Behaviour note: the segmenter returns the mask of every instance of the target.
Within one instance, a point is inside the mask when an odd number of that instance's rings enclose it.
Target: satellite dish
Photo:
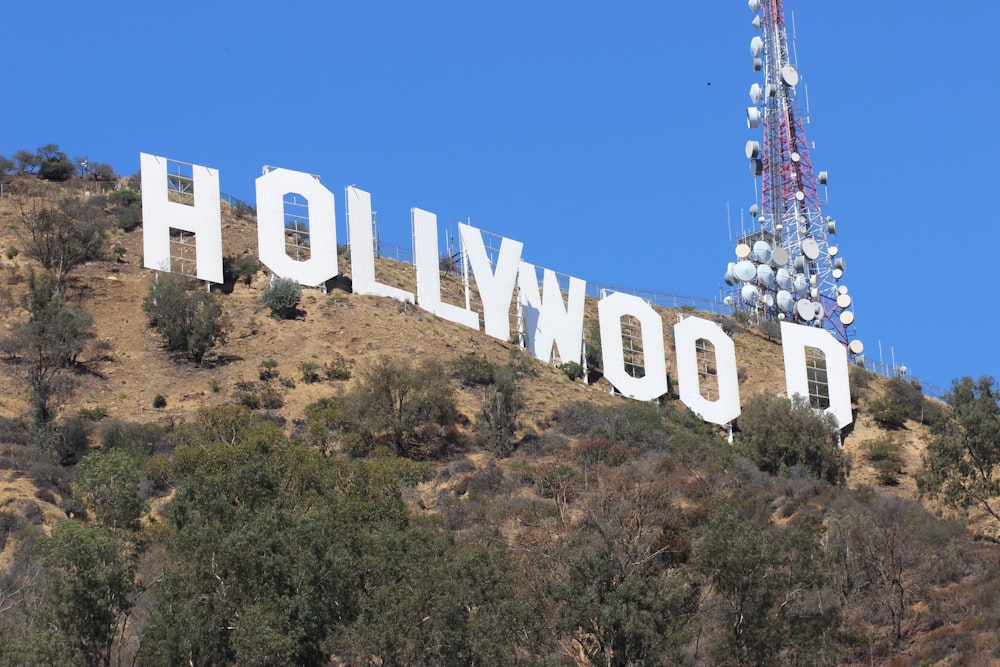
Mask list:
[[[828,252],[829,256],[834,257],[838,254],[839,250],[840,249],[836,246],[829,246],[828,248]]]
[[[736,278],[742,282],[749,282],[755,279],[757,272],[757,268],[751,261],[743,260],[736,264],[734,271]]]
[[[843,270],[838,268],[836,268],[832,271],[832,275],[835,280],[839,280],[843,275]]]
[[[769,288],[773,286],[775,279],[775,274],[772,268],[767,264],[762,264],[757,267],[757,283],[762,286]]]
[[[804,274],[796,274],[793,279],[793,285],[795,292],[802,296],[808,295],[808,283]]]
[[[792,278],[787,269],[783,267],[777,270],[775,278],[777,285],[784,290],[788,290],[792,289]]]
[[[754,258],[761,263],[768,263],[771,259],[772,253],[770,245],[766,241],[760,240],[754,243],[752,251]]]
[[[761,120],[761,114],[760,110],[756,107],[747,107],[747,122],[749,129],[757,128]]]
[[[763,88],[757,83],[753,83],[750,89],[750,97],[752,101],[755,105],[759,103],[763,96]]]
[[[765,91],[768,97],[773,97],[776,95],[777,89],[775,85],[770,83],[765,85]]]
[[[855,339],[849,343],[848,348],[852,353],[856,355],[860,354],[864,351],[864,347],[863,343],[859,340]]]
[[[730,262],[724,275],[724,280],[727,285],[731,286],[735,285],[736,280],[734,272],[735,264],[736,263]]]
[[[758,15],[753,19],[752,24],[755,29],[760,30],[762,25],[760,16]]]
[[[809,289],[809,295],[811,299],[818,299],[819,295],[819,291],[817,287],[813,287]]]
[[[827,230],[829,234],[836,234],[836,221],[830,217],[826,217]]]
[[[782,81],[788,86],[792,87],[796,86],[799,80],[799,77],[794,67],[789,64],[782,67],[780,71]]]
[[[752,56],[756,57],[760,55],[763,49],[763,41],[760,36],[755,35],[751,40],[750,45],[750,49]]]
[[[763,67],[763,62],[761,58],[758,57],[753,59],[753,65],[754,71],[761,71]]]
[[[748,5],[750,10],[755,13],[759,11],[761,4],[760,0],[749,0]]]
[[[828,183],[828,171],[820,171],[817,175],[817,179],[820,184],[825,185]]]
[[[768,293],[763,296],[764,304],[769,308],[774,306],[774,296]]]
[[[756,177],[761,175],[763,171],[763,161],[759,158],[754,158],[756,159],[751,159],[749,165],[751,174]]]
[[[800,161],[800,154],[797,152],[793,151],[790,156],[791,160],[796,163]]]
[[[729,306],[733,306],[734,304],[734,300],[732,296],[731,295],[727,295],[724,299],[723,301],[724,305]]]
[[[834,267],[842,271],[846,271],[846,263],[844,257],[838,256],[834,261]]]
[[[839,295],[844,295],[848,294],[848,287],[845,285],[841,286],[839,286],[837,291]]]
[[[759,157],[761,149],[760,143],[754,140],[746,141],[745,150],[746,158],[751,159]]]
[[[839,318],[840,322],[844,325],[847,326],[851,325],[854,321],[854,313],[848,310],[845,310],[840,313]]]
[[[820,322],[825,316],[825,309],[822,303],[818,302],[814,304],[815,306],[815,319]]]
[[[805,200],[805,193],[800,190],[795,192],[795,199],[800,202]]]
[[[804,271],[804,257],[800,255],[794,258],[793,265],[794,269],[799,272]]]
[[[749,257],[751,250],[749,244],[741,243],[736,246],[735,252],[738,259],[745,259]]]
[[[819,246],[814,239],[809,238],[804,240],[801,244],[802,253],[810,260],[815,260],[819,257],[820,251]]]
[[[756,204],[754,204],[750,206],[749,211],[749,215],[752,217],[756,217],[759,213],[759,206]]]
[[[756,286],[749,284],[742,286],[741,295],[743,301],[748,304],[755,304],[759,298],[759,292]]]
[[[811,321],[815,318],[815,308],[813,303],[807,299],[800,299],[795,306],[795,311],[802,320]]]
[[[777,305],[780,310],[784,312],[792,312],[795,303],[794,298],[790,292],[786,290],[781,290],[777,292],[776,299]]]
[[[838,294],[836,301],[838,306],[843,309],[850,307],[852,300],[851,296],[847,294]]]
[[[771,261],[773,265],[782,266],[788,263],[789,257],[787,250],[780,246],[772,249]]]

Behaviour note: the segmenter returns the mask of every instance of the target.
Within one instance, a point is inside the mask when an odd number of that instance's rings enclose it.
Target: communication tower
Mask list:
[[[741,232],[736,240],[736,261],[730,262],[724,278],[731,291],[724,302],[736,310],[750,312],[758,321],[785,320],[828,329],[854,356],[863,352],[862,342],[854,337],[852,298],[842,281],[847,265],[836,242],[837,222],[825,214],[818,186],[824,187],[824,201],[828,176],[826,171],[814,172],[804,126],[809,122],[798,105],[800,77],[787,34],[782,0],[748,0],[756,33],[750,41],[753,70],[763,76],[748,89],[752,105],[745,110],[748,129],[762,131],[760,137],[747,141],[745,152],[755,184],[755,203],[748,208],[749,221],[741,221]]]

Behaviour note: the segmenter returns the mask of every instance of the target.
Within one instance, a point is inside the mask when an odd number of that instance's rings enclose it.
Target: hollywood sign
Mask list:
[[[555,271],[544,269],[540,286],[536,267],[522,259],[523,243],[503,237],[493,266],[480,229],[459,223],[460,241],[482,301],[482,327],[486,334],[505,341],[510,339],[510,308],[515,289],[523,314],[525,347],[534,357],[549,363],[555,351],[563,362],[583,363],[585,280],[569,277],[565,300]],[[267,169],[256,181],[257,224],[260,261],[276,276],[293,279],[306,286],[320,286],[339,274],[334,195],[311,174],[284,169]],[[193,196],[187,203],[169,200],[168,159],[143,153],[141,158],[144,264],[147,269],[171,271],[170,229],[175,229],[195,234],[196,278],[216,283],[224,282],[219,171],[189,164]],[[438,317],[479,331],[480,315],[469,308],[446,303],[441,299],[437,215],[414,207],[411,214],[416,293],[381,283],[376,279],[371,194],[352,186],[345,188],[353,292],[407,301]],[[656,400],[668,392],[662,317],[645,300],[625,293],[609,293],[599,299],[598,310],[605,379],[621,394],[639,400]],[[718,324],[692,315],[673,325],[679,399],[703,419],[722,426],[730,423],[741,414],[734,343]],[[825,359],[831,413],[841,428],[852,422],[846,350],[824,329],[780,322],[787,395],[809,396],[806,357],[807,348],[818,350]],[[305,261],[290,257],[285,248],[285,197],[293,193],[307,201],[310,256]],[[627,371],[621,321],[627,317],[639,323],[644,360],[644,376],[636,378]],[[714,347],[718,399],[709,400],[702,395],[696,345],[703,339]]]

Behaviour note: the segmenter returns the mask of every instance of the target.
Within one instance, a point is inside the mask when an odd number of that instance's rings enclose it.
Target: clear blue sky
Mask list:
[[[705,297],[715,296],[733,250],[727,231],[727,203],[735,226],[755,195],[743,148],[759,132],[746,129],[747,90],[759,77],[750,66],[751,15],[744,0],[597,2],[273,2],[245,1],[103,4],[72,2],[7,2],[0,18],[0,154],[56,142],[67,154],[109,163],[122,173],[135,172],[140,150],[220,169],[222,191],[252,201],[255,179],[264,163],[317,174],[338,198],[338,222],[343,227],[343,187],[352,184],[372,192],[384,240],[409,246],[409,207],[437,212],[441,228],[460,220],[525,243],[526,260],[591,281]],[[809,91],[813,166],[830,173],[828,214],[836,218],[861,340],[870,356],[895,354],[915,375],[943,388],[959,375],[1000,374],[1000,356],[993,338],[1000,329],[1000,303],[989,295],[997,281],[1000,58],[996,35],[1000,12],[996,2],[977,0],[852,3],[785,0],[786,15],[795,15],[799,70]]]

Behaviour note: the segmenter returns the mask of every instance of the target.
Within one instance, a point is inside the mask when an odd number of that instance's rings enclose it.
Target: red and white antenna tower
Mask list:
[[[763,74],[763,80],[752,83],[749,93],[752,104],[746,110],[748,129],[762,128],[762,138],[748,141],[745,148],[752,176],[760,181],[759,198],[749,209],[750,220],[736,241],[736,262],[730,262],[724,279],[732,289],[725,302],[738,310],[748,311],[759,320],[786,320],[827,329],[854,354],[861,354],[864,345],[854,337],[852,299],[842,281],[847,266],[836,242],[837,222],[824,213],[818,186],[827,186],[827,171],[814,172],[805,131],[807,120],[798,103],[800,76],[791,55],[781,0],[749,0],[749,8],[755,15],[751,25],[759,32],[749,41],[754,71]]]

